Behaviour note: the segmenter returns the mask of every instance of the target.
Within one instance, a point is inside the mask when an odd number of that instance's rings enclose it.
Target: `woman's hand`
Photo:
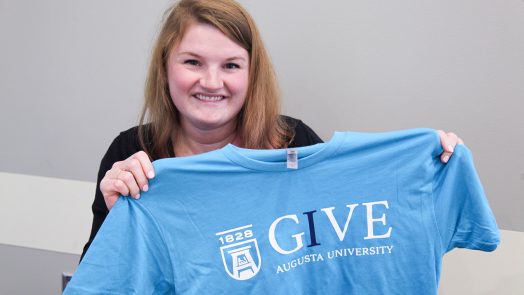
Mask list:
[[[148,180],[153,178],[155,176],[153,166],[147,154],[143,151],[139,151],[123,161],[115,162],[110,170],[107,171],[100,183],[100,189],[107,207],[110,210],[116,202],[119,196],[120,195],[127,196],[131,196],[137,200],[140,196],[140,191],[148,191]]]
[[[463,140],[456,135],[455,133],[451,132],[447,133],[441,130],[437,130],[438,133],[440,137],[441,144],[444,150],[440,157],[440,158],[443,163],[447,163],[449,160],[451,156],[454,151],[455,146],[458,144],[464,144]]]

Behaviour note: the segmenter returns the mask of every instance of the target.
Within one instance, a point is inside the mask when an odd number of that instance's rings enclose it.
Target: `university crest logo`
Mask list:
[[[247,225],[217,233],[215,233],[221,243],[220,252],[225,270],[229,276],[236,280],[247,280],[255,276],[259,272],[261,265],[261,257],[256,238],[253,236],[252,225]]]

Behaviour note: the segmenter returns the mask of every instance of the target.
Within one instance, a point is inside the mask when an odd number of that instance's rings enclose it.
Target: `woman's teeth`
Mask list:
[[[205,101],[218,101],[223,99],[225,97],[223,96],[209,96],[200,94],[196,94],[195,97],[200,100]]]

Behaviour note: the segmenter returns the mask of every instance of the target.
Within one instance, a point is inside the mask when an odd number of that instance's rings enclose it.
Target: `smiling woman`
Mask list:
[[[237,145],[242,145],[242,140],[236,135],[237,116],[245,102],[248,86],[249,64],[249,55],[247,51],[235,43],[214,27],[210,25],[195,23],[188,27],[181,41],[172,51],[169,56],[167,67],[168,82],[171,96],[174,104],[179,113],[179,121],[183,135],[175,133],[176,138],[174,142],[175,154],[180,156],[203,152],[223,146],[222,141],[231,142]]]
[[[155,45],[146,86],[146,100],[141,119],[139,134],[142,147],[152,158],[162,158],[178,154],[176,150],[183,151],[182,155],[189,155],[219,148],[230,142],[249,148],[276,148],[288,146],[295,135],[293,127],[297,123],[286,121],[280,115],[280,96],[276,79],[269,57],[253,20],[244,8],[234,1],[205,1],[181,1],[170,10]],[[182,103],[184,95],[193,96],[197,94],[210,97],[217,94],[226,96],[226,101],[221,101],[212,110],[207,106],[186,100],[187,103]],[[149,137],[153,138],[153,147],[146,144]],[[203,124],[217,119],[215,126]],[[194,114],[189,112],[199,110]],[[189,137],[196,134],[196,138]],[[192,129],[197,126],[199,130]]]

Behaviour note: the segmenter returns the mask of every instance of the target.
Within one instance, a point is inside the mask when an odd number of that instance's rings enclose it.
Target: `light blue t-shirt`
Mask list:
[[[165,159],[154,162],[156,177],[150,181],[150,190],[142,195],[142,199],[121,198],[111,211],[67,288],[65,294],[379,294],[437,294],[443,255],[455,247],[492,251],[499,244],[499,232],[473,164],[469,150],[464,145],[458,145],[448,164],[442,164],[438,158],[442,151],[438,135],[431,129],[415,129],[385,133],[335,133],[331,140],[325,143],[289,150],[248,150],[229,145],[219,150],[195,156]]]

